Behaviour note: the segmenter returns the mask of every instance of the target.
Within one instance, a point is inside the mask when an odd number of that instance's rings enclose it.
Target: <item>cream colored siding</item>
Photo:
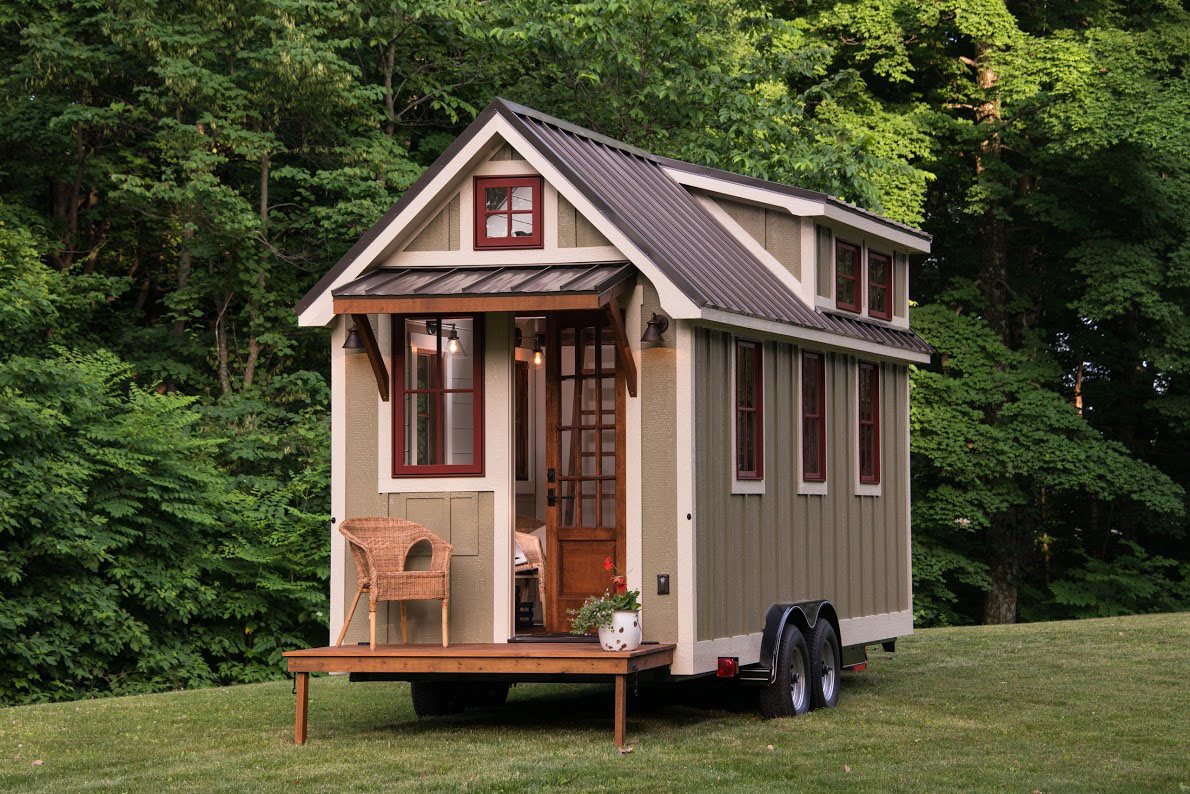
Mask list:
[[[761,631],[765,609],[774,602],[829,598],[843,619],[908,610],[908,552],[905,408],[907,371],[904,366],[885,364],[881,366],[881,496],[855,496],[854,357],[841,354],[826,355],[828,466],[828,496],[797,495],[800,447],[797,411],[797,348],[784,342],[764,342],[765,493],[731,494],[733,390],[727,376],[734,339],[730,333],[700,327],[695,334],[696,400],[696,594],[697,640],[709,640]]]
[[[903,253],[895,253],[894,257],[892,302],[894,318],[907,318],[908,306],[907,294],[908,290],[908,256]]]
[[[833,292],[832,234],[830,228],[816,224],[817,295],[824,298],[832,298]]]
[[[800,246],[800,221],[785,211],[766,208],[718,197],[714,201],[761,246],[786,267],[794,278],[801,279]]]
[[[513,149],[511,145],[503,142],[491,157],[490,160],[495,161],[501,161],[522,160],[521,156]]]
[[[456,193],[452,199],[426,226],[409,244],[405,250],[410,251],[436,251],[459,250],[460,244],[459,236],[460,212],[460,196]]]
[[[557,203],[558,248],[611,246],[610,241],[586,218],[581,214],[563,197],[559,193]]]
[[[389,410],[389,403],[379,404],[375,380],[366,355],[356,353],[345,358],[346,420],[345,515],[335,517],[340,521],[353,517],[374,516],[402,517],[422,523],[454,545],[451,578],[450,630],[452,642],[487,642],[492,640],[492,562],[494,511],[493,492],[453,492],[406,494],[383,494],[378,492],[378,410]],[[408,602],[411,642],[437,642],[440,637],[440,608],[437,602]],[[381,602],[378,608],[378,642],[399,642],[399,607]],[[356,611],[345,642],[367,641],[368,635],[368,612],[365,597]],[[344,594],[344,616],[356,589],[355,569],[352,555],[346,554],[340,578]]]

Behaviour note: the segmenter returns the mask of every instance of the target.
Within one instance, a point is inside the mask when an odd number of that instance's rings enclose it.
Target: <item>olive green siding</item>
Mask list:
[[[717,197],[714,201],[761,246],[786,267],[795,278],[801,279],[800,219],[794,217],[785,211],[770,209]]]
[[[460,196],[456,193],[451,200],[408,245],[405,250],[410,251],[437,251],[460,250]]]
[[[642,601],[644,638],[649,641],[676,642],[678,631],[678,592],[682,584],[678,581],[676,507],[677,492],[676,469],[673,463],[677,434],[675,410],[676,398],[676,354],[672,346],[645,346],[641,353],[639,380],[641,430],[639,439],[627,438],[627,445],[638,444],[643,468],[641,530]],[[643,287],[641,327],[633,332],[639,338],[653,312],[662,312],[656,289],[641,276]],[[670,595],[657,595],[655,582],[658,573],[671,574]],[[671,325],[670,339],[676,333]]]
[[[378,491],[378,410],[388,410],[387,402],[379,409],[375,380],[366,355],[347,355],[345,359],[345,427],[347,451],[344,476],[346,514],[336,519],[369,516],[404,517],[422,524],[454,545],[451,573],[450,637],[452,642],[491,642],[492,620],[494,494],[490,491],[383,494]],[[408,602],[410,642],[437,642],[440,637],[440,604],[436,602]],[[400,641],[399,608],[382,602],[378,607],[378,642]],[[350,552],[344,556],[340,579],[344,595],[344,616],[356,589],[355,566]],[[345,642],[365,641],[368,637],[368,611],[365,597],[356,611]],[[425,560],[413,559],[410,567],[424,566]],[[424,556],[416,548],[413,557]]]
[[[569,202],[559,194],[557,204],[558,247],[563,248],[609,246],[611,242],[586,218]]]
[[[732,494],[732,431],[734,391],[730,379],[733,336],[718,330],[700,328],[695,331],[695,469],[696,534],[695,539],[697,640],[707,640],[761,631],[764,612],[771,603],[816,598],[830,598],[842,619],[908,610],[907,444],[907,368],[902,365],[881,365],[881,496],[856,496],[854,409],[855,357],[837,353],[827,354],[828,494],[798,494],[800,435],[798,412],[797,347],[784,342],[766,341],[763,356],[765,454],[763,494]]]

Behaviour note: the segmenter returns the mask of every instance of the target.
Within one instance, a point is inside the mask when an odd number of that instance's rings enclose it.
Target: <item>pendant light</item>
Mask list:
[[[535,335],[535,340],[533,350],[533,362],[534,366],[539,367],[542,365],[544,359],[543,354],[543,335],[541,334]]]
[[[448,343],[447,348],[450,354],[455,355],[465,355],[465,351],[460,341],[456,327],[453,324],[448,339]]]

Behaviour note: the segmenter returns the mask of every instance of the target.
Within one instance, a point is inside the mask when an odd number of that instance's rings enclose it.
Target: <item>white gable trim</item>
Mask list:
[[[657,290],[662,307],[673,318],[692,318],[700,316],[698,307],[666,277],[650,259],[584,197],[579,190],[561,175],[543,155],[499,114],[492,116],[426,186],[376,236],[372,241],[297,318],[300,326],[326,326],[334,319],[332,290],[359,277],[388,251],[402,233],[406,233],[419,215],[441,200],[441,194],[451,186],[460,175],[475,166],[495,136],[499,136],[514,149],[641,271]],[[470,239],[460,234],[460,244],[470,246]]]
[[[879,222],[862,213],[839,207],[824,200],[800,198],[777,191],[671,167],[665,167],[665,171],[671,178],[683,185],[698,188],[725,196],[748,200],[785,209],[797,216],[824,216],[888,241],[909,250],[921,253],[930,253],[930,243],[914,235]]]

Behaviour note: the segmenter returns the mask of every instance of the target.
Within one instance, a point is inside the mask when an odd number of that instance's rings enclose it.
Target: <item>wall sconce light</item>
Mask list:
[[[342,349],[350,351],[358,351],[364,349],[364,344],[356,328],[354,326],[348,330]]]
[[[657,344],[664,344],[664,339],[662,335],[667,329],[669,325],[669,320],[666,316],[652,313],[651,319],[647,322],[647,326],[645,331],[641,338],[641,342],[645,342]]]
[[[426,333],[431,336],[437,336],[439,333],[439,324],[437,320],[426,320]]]
[[[533,365],[539,367],[542,365],[544,359],[543,354],[543,348],[544,334],[536,334],[533,349]]]

